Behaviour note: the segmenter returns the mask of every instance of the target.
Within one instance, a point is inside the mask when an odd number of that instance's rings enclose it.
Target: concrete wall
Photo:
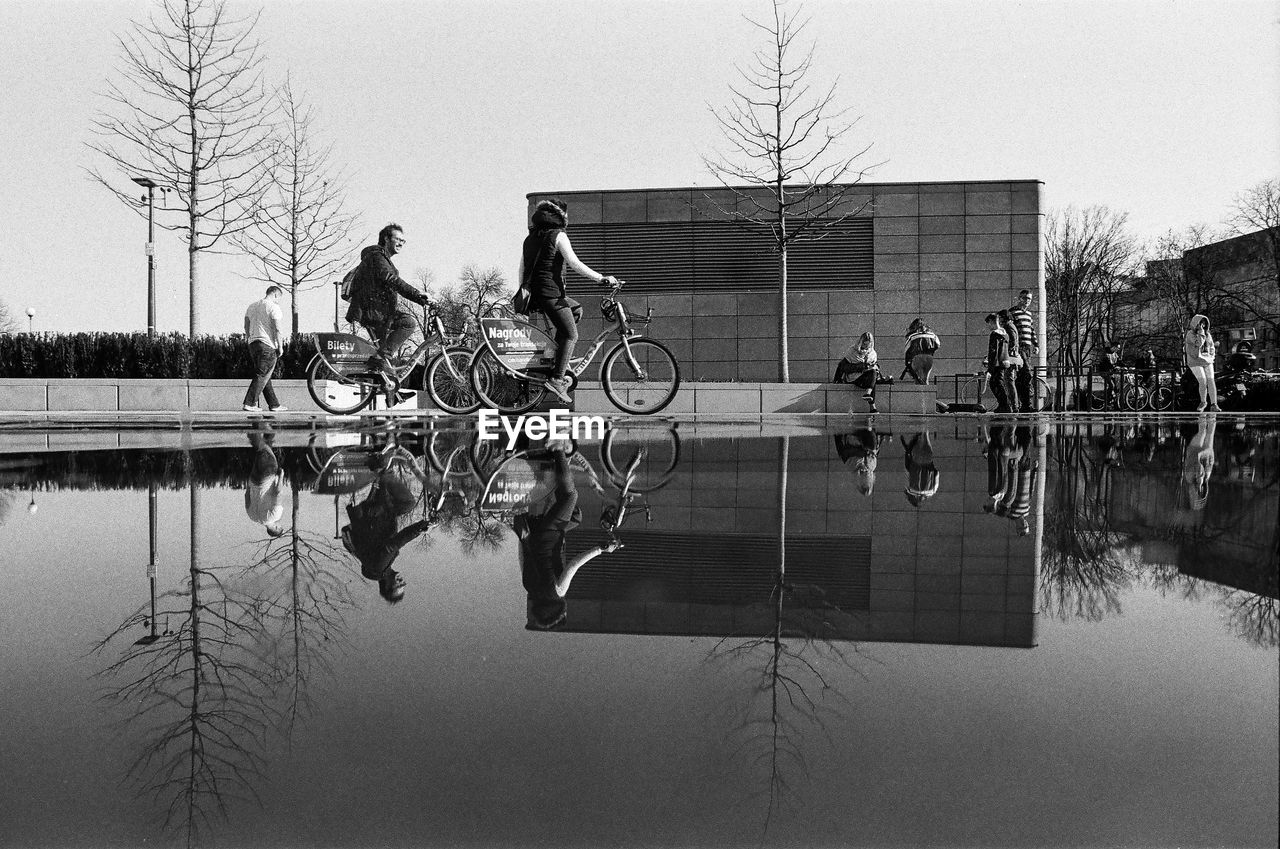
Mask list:
[[[869,290],[792,290],[789,299],[791,380],[802,382],[830,381],[836,361],[864,330],[875,333],[883,370],[896,377],[902,368],[903,337],[912,318],[923,317],[942,339],[935,375],[975,371],[986,350],[985,313],[1009,307],[1022,287],[1037,292],[1036,307],[1043,306],[1041,182],[1026,180],[1005,182],[897,183],[865,184],[857,189],[871,205],[858,215],[873,218],[873,287]],[[769,293],[700,293],[696,273],[686,293],[623,297],[634,314],[653,306],[656,317],[650,334],[669,344],[690,380],[764,381],[777,380],[777,296]],[[669,223],[679,210],[696,225],[700,189],[658,189],[633,192],[548,192],[529,195],[530,206],[543,197],[558,196],[570,201],[570,236],[575,223]],[[571,274],[571,293],[587,307],[582,327],[583,345],[603,326],[594,292]],[[652,263],[663,263],[662,250],[653,250]]]

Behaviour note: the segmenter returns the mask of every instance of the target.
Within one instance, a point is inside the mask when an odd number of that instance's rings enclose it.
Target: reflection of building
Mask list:
[[[900,340],[912,320],[923,315],[942,339],[936,373],[968,372],[985,354],[986,334],[982,319],[987,312],[1008,307],[1021,287],[1039,293],[1035,303],[1042,308],[1040,181],[857,184],[835,207],[824,239],[795,243],[789,251],[789,348],[793,381],[829,381],[833,365],[862,331],[873,331],[879,340]],[[654,333],[672,348],[688,380],[769,381],[777,378],[777,261],[766,230],[745,231],[727,218],[736,198],[730,190],[718,187],[622,191],[548,192],[528,195],[530,205],[553,195],[569,203],[569,228],[577,254],[594,268],[627,279],[626,303],[636,312],[652,306],[658,318]],[[599,329],[599,313],[588,308],[581,333],[588,338]]]
[[[1008,520],[983,513],[988,466],[975,444],[943,439],[934,442],[934,455],[941,479],[939,492],[917,508],[906,501],[902,448],[896,440],[885,443],[879,454],[878,482],[872,496],[861,496],[850,468],[841,464],[828,437],[789,439],[785,555],[779,545],[780,439],[702,440],[684,446],[677,479],[651,497],[653,522],[632,521],[618,533],[626,547],[595,559],[573,579],[566,630],[614,633],[744,636],[771,633],[778,623],[774,588],[780,563],[785,563],[786,590],[780,610],[783,633],[832,639],[1030,647],[1035,644],[1035,536],[1016,537]],[[600,508],[592,494],[583,492],[585,523],[568,537],[569,558],[602,542],[602,534],[587,529]],[[820,617],[830,630],[816,634],[812,627]]]
[[[1208,495],[1201,509],[1192,509],[1180,465],[1170,461],[1145,468],[1112,468],[1107,509],[1111,528],[1128,536],[1140,547],[1145,562],[1174,566],[1183,574],[1276,599],[1280,549],[1280,491],[1275,484],[1278,458],[1276,443],[1262,440],[1251,462],[1252,476],[1241,477],[1227,435],[1216,439],[1216,460]]]

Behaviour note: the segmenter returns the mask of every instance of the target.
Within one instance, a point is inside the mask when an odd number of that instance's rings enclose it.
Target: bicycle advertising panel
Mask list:
[[[522,513],[548,496],[554,488],[555,476],[555,463],[552,457],[535,457],[524,454],[518,454],[505,461],[490,478],[480,502],[480,510],[487,512],[501,512]]]
[[[506,367],[516,372],[541,365],[554,359],[556,347],[553,339],[539,328],[525,322],[506,318],[484,318],[481,323],[485,344]]]
[[[342,333],[316,333],[316,348],[321,357],[336,371],[343,372],[340,367],[361,366],[365,365],[369,358],[377,354],[377,348],[367,340],[354,334]]]

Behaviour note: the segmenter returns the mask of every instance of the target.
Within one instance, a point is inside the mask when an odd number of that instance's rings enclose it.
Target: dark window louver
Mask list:
[[[635,531],[622,534],[626,545],[589,563],[574,579],[568,598],[622,601],[658,594],[669,601],[719,605],[749,605],[767,603],[772,595],[778,567],[778,542],[775,535],[714,535],[667,532]],[[870,597],[870,537],[829,537],[787,538],[787,583],[795,589],[793,601],[803,607],[821,597],[823,604],[847,612],[868,610]],[[569,533],[566,543],[566,561],[606,540],[603,532]]]
[[[778,282],[777,259],[769,233],[762,228],[751,232],[727,221],[574,224],[570,230],[575,252],[591,267],[627,280],[634,293],[703,293],[775,290]],[[831,225],[822,239],[796,241],[788,251],[788,283],[791,290],[870,290],[873,277],[873,231],[871,218],[853,218]]]

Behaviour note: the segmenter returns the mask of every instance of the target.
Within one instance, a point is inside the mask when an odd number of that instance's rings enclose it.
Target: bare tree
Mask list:
[[[1045,237],[1045,257],[1047,304],[1051,356],[1055,354],[1059,368],[1071,371],[1081,371],[1089,361],[1096,346],[1110,344],[1116,337],[1117,311],[1121,296],[1130,291],[1138,248],[1127,228],[1127,213],[1114,212],[1103,205],[1079,210],[1072,207],[1051,211],[1047,218]]]
[[[736,67],[741,80],[730,88],[732,103],[721,109],[712,109],[728,146],[726,151],[703,157],[703,162],[734,200],[723,204],[708,194],[703,196],[715,212],[752,232],[767,233],[778,260],[779,380],[789,383],[787,249],[798,241],[822,238],[834,227],[865,210],[867,204],[851,204],[848,199],[856,183],[872,168],[857,165],[870,148],[869,144],[850,155],[837,152],[858,121],[845,119],[847,111],[836,108],[836,82],[823,92],[814,92],[807,80],[812,66],[814,45],[803,46],[797,43],[808,22],[785,10],[786,0],[772,0],[772,17],[764,21],[746,20],[768,36],[768,44],[754,52],[750,65]]]
[[[345,175],[331,165],[331,148],[318,146],[314,132],[315,112],[286,80],[274,94],[279,121],[267,165],[267,184],[261,202],[253,209],[253,226],[237,234],[236,242],[255,259],[258,269],[253,279],[281,286],[290,295],[292,315],[291,326],[294,336],[299,332],[298,292],[323,286],[350,261],[355,216],[345,211]]]
[[[1274,295],[1280,298],[1280,177],[1263,181],[1236,197],[1234,210],[1227,223],[1236,235],[1245,235],[1252,232],[1264,231],[1267,248],[1266,261],[1276,287]]]
[[[103,95],[106,104],[93,123],[94,138],[87,145],[106,161],[89,169],[90,176],[138,212],[142,212],[131,192],[123,188],[134,177],[147,177],[174,193],[178,206],[161,208],[157,223],[163,228],[179,232],[188,244],[189,332],[194,337],[201,329],[199,255],[249,227],[268,173],[263,166],[271,155],[271,99],[263,87],[257,43],[251,37],[258,18],[229,18],[223,0],[161,0],[159,9],[120,38],[122,67]]]
[[[188,846],[197,844],[203,829],[228,816],[228,800],[257,797],[256,783],[262,778],[266,762],[263,752],[276,710],[272,669],[257,650],[264,632],[258,597],[238,590],[224,580],[225,569],[205,567],[199,561],[199,490],[191,483],[191,563],[185,586],[160,596],[157,606],[143,605],[96,645],[94,652],[104,652],[109,644],[120,645],[120,655],[100,672],[101,679],[114,683],[102,698],[124,712],[120,730],[137,734],[141,751],[127,771],[140,792],[162,809],[164,828],[183,831]],[[130,641],[131,633],[149,630],[151,635]],[[153,612],[165,622],[162,628],[153,627]]]
[[[8,306],[4,301],[0,301],[0,334],[14,333],[18,331],[19,325]]]

